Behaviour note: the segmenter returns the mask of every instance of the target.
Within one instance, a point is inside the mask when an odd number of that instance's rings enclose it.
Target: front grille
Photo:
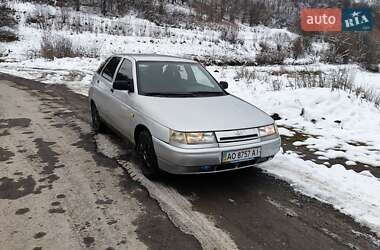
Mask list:
[[[228,131],[219,131],[215,132],[218,142],[223,143],[235,142],[253,140],[258,139],[259,137],[258,129],[256,128],[251,128],[249,129],[234,130]]]
[[[220,142],[222,142],[236,141],[245,140],[254,139],[258,138],[258,134],[253,134],[249,135],[240,136],[230,137],[222,137],[220,138]]]

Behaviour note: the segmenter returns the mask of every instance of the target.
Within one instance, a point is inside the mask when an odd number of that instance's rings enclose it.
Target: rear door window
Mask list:
[[[107,80],[112,81],[114,77],[114,75],[119,64],[121,59],[120,57],[112,57],[107,64],[104,69],[102,73],[102,76],[107,79]]]

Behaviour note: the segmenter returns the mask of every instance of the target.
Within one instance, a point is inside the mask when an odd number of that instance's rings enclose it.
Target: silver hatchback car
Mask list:
[[[156,177],[163,171],[175,174],[194,174],[220,172],[246,168],[270,160],[280,150],[281,140],[276,126],[273,119],[260,109],[226,92],[228,85],[225,81],[218,83],[206,69],[195,61],[170,56],[148,55],[118,55],[108,58],[100,67],[95,74],[89,91],[93,127],[96,132],[102,132],[106,126],[113,128],[131,141],[136,147],[144,162],[142,172],[149,177]]]

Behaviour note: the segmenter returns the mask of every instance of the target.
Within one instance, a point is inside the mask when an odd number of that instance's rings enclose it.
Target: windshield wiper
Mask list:
[[[173,97],[191,97],[196,96],[193,93],[189,92],[167,92],[169,93],[161,92],[147,92],[149,93],[144,93],[144,95],[149,96]]]
[[[222,96],[226,94],[224,92],[212,91],[197,91],[193,92],[189,92],[195,96]]]

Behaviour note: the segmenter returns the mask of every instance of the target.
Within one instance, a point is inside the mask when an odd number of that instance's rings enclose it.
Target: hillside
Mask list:
[[[159,26],[145,19],[138,18],[134,15],[127,15],[121,18],[101,17],[95,14],[73,11],[45,5],[15,2],[10,2],[9,7],[17,12],[19,41],[2,45],[2,55],[8,60],[22,60],[40,57],[72,57],[79,56],[90,57],[107,56],[113,53],[158,53],[194,57],[200,60],[216,63],[243,64],[254,64],[257,53],[263,50],[262,45],[267,50],[278,50],[282,61],[287,55],[287,49],[298,36],[290,32],[282,29],[271,29],[264,26],[250,27],[241,24],[232,26],[209,26],[193,29],[167,27]],[[48,55],[49,45],[51,47],[50,54],[60,49],[63,55]],[[40,48],[45,44],[46,48]]]

